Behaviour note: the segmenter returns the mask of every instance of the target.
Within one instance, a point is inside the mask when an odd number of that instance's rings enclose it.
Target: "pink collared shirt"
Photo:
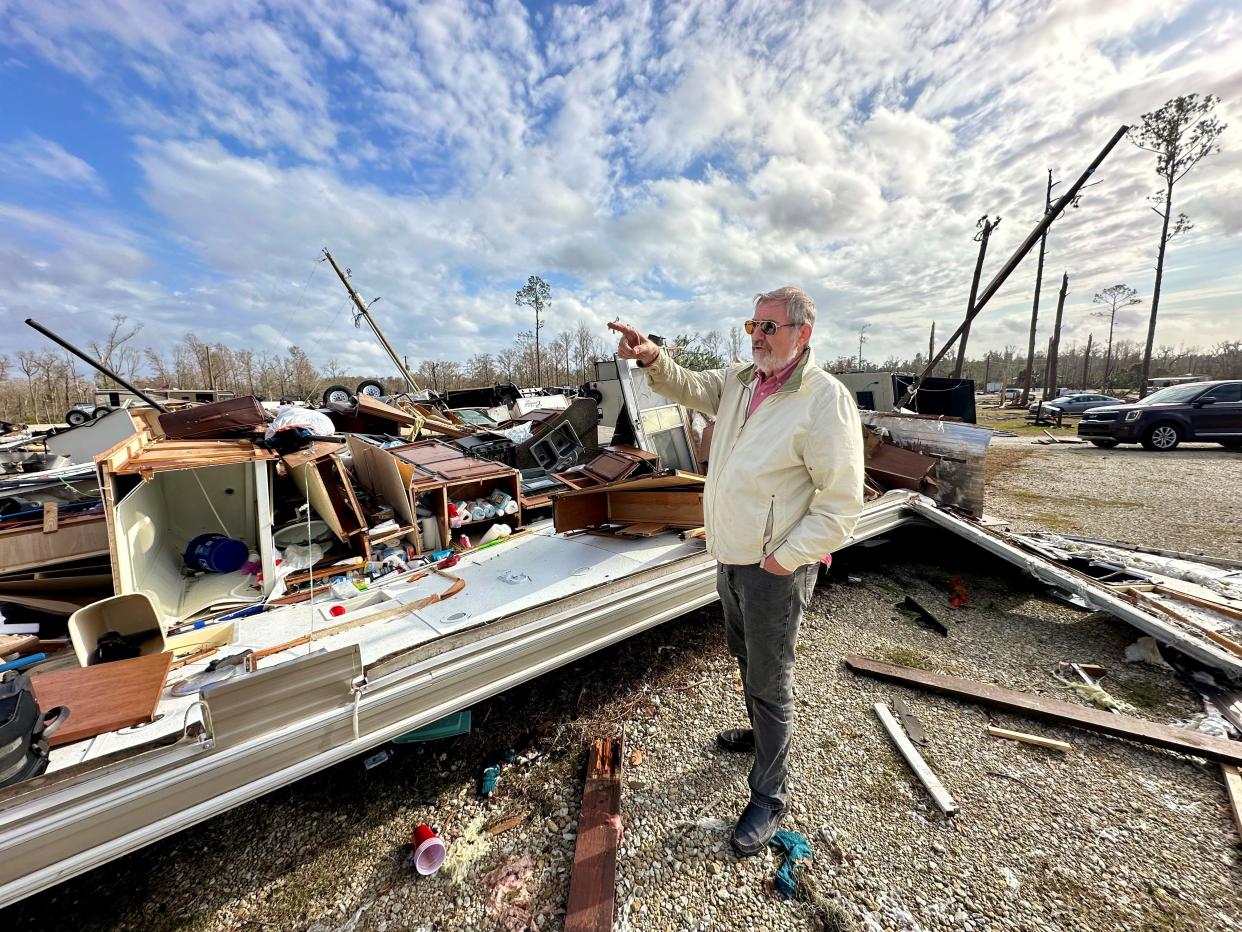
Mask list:
[[[770,376],[766,377],[756,368],[756,383],[748,409],[747,417],[752,416],[764,399],[781,389],[801,361],[803,353],[799,354],[792,363]]]

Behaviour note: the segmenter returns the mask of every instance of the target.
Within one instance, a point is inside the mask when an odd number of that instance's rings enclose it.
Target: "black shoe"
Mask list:
[[[749,802],[743,811],[736,825],[731,838],[731,845],[735,853],[740,857],[749,857],[757,854],[765,848],[779,828],[787,810],[783,809],[770,809]]]
[[[754,735],[753,730],[748,728],[738,728],[722,731],[717,736],[717,744],[721,749],[732,752],[753,752],[755,748]]]

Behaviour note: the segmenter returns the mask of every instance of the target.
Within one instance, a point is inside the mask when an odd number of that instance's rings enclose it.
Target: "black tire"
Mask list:
[[[65,420],[68,425],[72,427],[80,426],[87,423],[91,418],[89,414],[85,411],[80,409],[73,409],[65,414]]]
[[[380,381],[374,380],[365,380],[357,384],[356,391],[356,395],[367,395],[374,398],[384,397],[387,393],[384,386]]]
[[[1218,441],[1219,444],[1224,447],[1230,449],[1237,449],[1242,448],[1242,439],[1237,440],[1228,440]]]
[[[91,415],[93,419],[97,419],[101,418],[113,410],[110,406],[104,405],[95,407]]]
[[[1109,449],[1117,447],[1119,445],[1120,441],[1109,439],[1092,439],[1090,442],[1097,447],[1104,449]]]
[[[1182,437],[1182,432],[1179,426],[1170,422],[1158,423],[1147,429],[1143,436],[1141,443],[1145,449],[1158,452],[1168,452],[1173,450],[1180,444]]]
[[[340,403],[344,404],[348,403],[352,395],[349,389],[345,385],[334,384],[325,389],[322,397],[324,404]]]

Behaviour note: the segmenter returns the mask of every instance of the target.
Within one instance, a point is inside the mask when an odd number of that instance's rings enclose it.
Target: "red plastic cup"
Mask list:
[[[434,874],[439,870],[445,858],[447,849],[442,839],[436,835],[429,825],[423,823],[415,827],[412,842],[414,850],[415,866],[418,873],[425,876]]]
[[[345,606],[341,605],[334,605],[329,608],[329,614],[334,617],[338,617],[346,613],[347,610]]]

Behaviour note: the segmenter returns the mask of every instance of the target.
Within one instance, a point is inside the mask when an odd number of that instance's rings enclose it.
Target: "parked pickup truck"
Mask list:
[[[1084,413],[1078,427],[1078,435],[1103,448],[1110,448],[1122,443],[1140,443],[1148,450],[1171,451],[1184,441],[1213,441],[1229,448],[1242,448],[1242,380],[1187,383],[1162,389],[1133,404],[1111,405],[1091,409]]]

